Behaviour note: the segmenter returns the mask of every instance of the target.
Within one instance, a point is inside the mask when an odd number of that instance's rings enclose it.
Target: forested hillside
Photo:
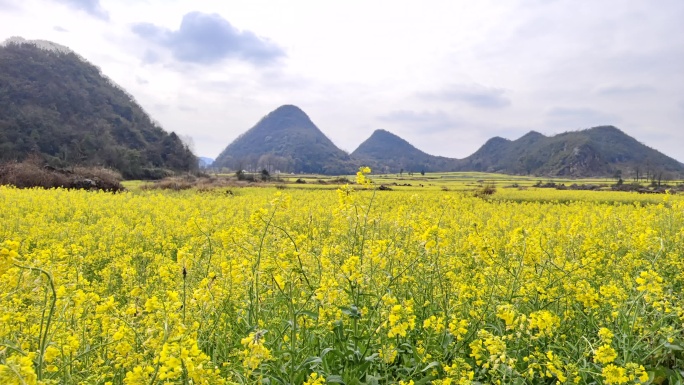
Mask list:
[[[513,141],[501,138],[492,138],[473,154],[462,161],[461,170],[556,176],[609,176],[618,175],[643,178],[661,177],[677,178],[684,173],[684,166],[677,161],[641,143],[614,126],[600,126],[584,130],[567,132],[549,137],[533,131]]]
[[[197,159],[175,133],[168,133],[152,120],[133,97],[104,76],[99,69],[65,47],[48,42],[13,39],[0,46],[0,161],[20,161],[32,154],[39,154],[51,165],[59,167],[74,165],[100,165],[119,170],[125,178],[157,178],[174,171],[188,171],[198,168]]]

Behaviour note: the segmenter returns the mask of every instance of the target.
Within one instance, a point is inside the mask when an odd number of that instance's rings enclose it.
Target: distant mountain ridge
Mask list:
[[[38,154],[53,166],[90,165],[106,166],[120,171],[124,177],[131,179],[162,177],[172,171],[190,171],[198,168],[198,160],[176,134],[166,132],[137,104],[132,96],[106,76],[96,67],[66,47],[47,41],[31,41],[12,37],[0,45],[0,161],[20,161],[32,154]]]
[[[613,126],[600,126],[589,129],[569,132],[547,137],[533,130],[516,140],[512,141],[501,138],[492,138],[473,154],[461,161],[460,170],[496,172],[500,173],[563,176],[600,176],[613,175],[619,171],[626,174],[639,172],[644,173],[665,173],[680,176],[684,171],[684,166],[680,162],[646,146]]]
[[[214,161],[214,159],[213,158],[205,157],[198,157],[199,163],[200,168],[207,168],[211,167]]]
[[[684,175],[684,164],[644,145],[613,126],[601,126],[578,131],[568,132],[548,137],[536,131],[531,131],[515,140],[496,137],[490,139],[472,155],[462,159],[434,156],[421,151],[402,138],[386,130],[376,130],[349,155],[338,148],[314,125],[306,114],[296,106],[286,105],[278,108],[263,118],[253,127],[230,144],[215,161],[214,167],[227,167],[232,169],[273,170],[328,174],[351,174],[361,165],[368,165],[378,173],[420,172],[479,171],[529,175],[583,177],[641,174],[641,176],[660,174],[675,177]]]

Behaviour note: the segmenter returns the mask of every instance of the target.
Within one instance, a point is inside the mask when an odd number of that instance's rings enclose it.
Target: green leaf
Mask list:
[[[365,373],[370,366],[371,364],[372,363],[367,361],[359,365],[357,365],[354,369],[354,370],[360,373]]]
[[[321,359],[323,359],[327,354],[331,353],[340,357],[344,357],[344,354],[338,350],[333,348],[325,348],[321,353]]]
[[[379,378],[371,375],[366,375],[366,384],[371,385],[378,385],[379,383]]]
[[[309,357],[302,362],[298,365],[298,368],[308,367],[309,365],[316,364],[322,364],[322,358],[320,357],[312,356],[314,357]]]
[[[367,357],[365,357],[365,360],[369,362],[375,361],[379,356],[378,352],[373,354]]]
[[[326,382],[327,383],[331,383],[346,384],[340,375],[330,375],[325,378]]]
[[[684,351],[684,347],[680,346],[682,345],[667,343],[669,342],[665,342],[663,346],[668,349],[676,351]]]
[[[425,372],[431,369],[436,367],[440,367],[441,366],[440,362],[436,361],[433,361],[429,363],[425,368],[421,370],[421,372]]]
[[[336,321],[334,325],[333,331],[338,339],[341,340],[346,340],[344,330],[344,324],[340,321]]]
[[[426,376],[417,381],[414,381],[414,385],[422,385],[430,383],[433,380],[437,378],[437,377],[431,375],[427,375],[429,376]]]
[[[361,314],[357,306],[353,305],[349,307],[340,307],[340,310],[346,315],[352,318],[357,319],[361,318]]]
[[[307,316],[315,320],[318,320],[318,313],[311,311],[306,310],[302,310],[298,312],[299,314]]]

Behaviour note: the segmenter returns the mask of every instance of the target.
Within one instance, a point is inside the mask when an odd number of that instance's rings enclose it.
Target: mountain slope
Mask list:
[[[405,140],[394,134],[385,130],[375,130],[367,140],[360,144],[358,148],[350,156],[361,164],[367,165],[378,172],[385,173],[396,173],[402,171],[410,172],[433,171],[451,171],[456,168],[457,160],[443,157],[433,156],[426,153],[418,149]]]
[[[318,128],[302,110],[292,105],[283,105],[264,117],[253,127],[236,139],[224,149],[214,162],[213,167],[226,167],[234,170],[245,169],[252,171],[257,171],[263,169],[274,171],[331,174],[346,174],[354,172],[356,166],[345,152],[336,147]]]
[[[634,174],[638,171],[644,175],[648,173],[668,173],[674,176],[684,174],[684,166],[677,161],[659,152],[644,145],[615,127],[611,126],[600,126],[584,130],[568,132],[548,137],[533,131],[514,141],[496,138],[490,140],[472,155],[462,160],[460,170],[559,176],[610,176],[619,171],[625,173]]]
[[[141,178],[160,177],[166,170],[185,171],[197,168],[197,159],[175,133],[167,133],[147,115],[131,96],[102,74],[99,69],[65,47],[47,41],[27,41],[20,38],[13,38],[0,45],[0,161],[24,160],[29,154],[38,153],[54,166],[85,165],[103,165],[118,170],[127,178]]]

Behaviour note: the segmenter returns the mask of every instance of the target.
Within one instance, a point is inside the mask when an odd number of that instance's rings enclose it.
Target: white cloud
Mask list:
[[[81,10],[97,18],[104,20],[109,20],[109,15],[107,11],[101,5],[99,0],[54,0],[67,5],[75,9]]]
[[[421,134],[437,133],[455,129],[462,126],[463,122],[458,119],[453,117],[441,110],[433,111],[421,111],[419,112],[407,110],[397,110],[378,117],[379,121],[385,123],[393,123],[409,127],[414,131]]]
[[[419,97],[429,101],[461,102],[476,108],[493,109],[508,107],[512,102],[505,96],[505,90],[496,88],[490,88],[477,84],[470,85],[451,85],[438,91],[418,93]]]
[[[217,14],[207,14],[199,12],[191,12],[184,15],[179,29],[174,31],[148,23],[138,23],[132,26],[133,33],[171,51],[175,59],[184,62],[200,64],[214,64],[224,59],[233,57],[245,60],[255,64],[268,64],[286,55],[282,49],[268,40],[260,37],[248,30],[239,30],[227,20]],[[157,57],[147,58],[148,61],[155,62]]]
[[[19,6],[14,1],[10,0],[0,0],[0,10],[11,11],[15,11],[19,9]]]
[[[549,126],[572,127],[575,129],[579,129],[607,125],[619,126],[619,118],[615,116],[595,109],[584,107],[554,107],[546,113]]]
[[[654,87],[643,84],[637,85],[614,85],[599,87],[596,91],[597,94],[603,96],[612,96],[610,97],[619,96],[634,96],[641,95],[647,93],[652,93],[656,91]]]

